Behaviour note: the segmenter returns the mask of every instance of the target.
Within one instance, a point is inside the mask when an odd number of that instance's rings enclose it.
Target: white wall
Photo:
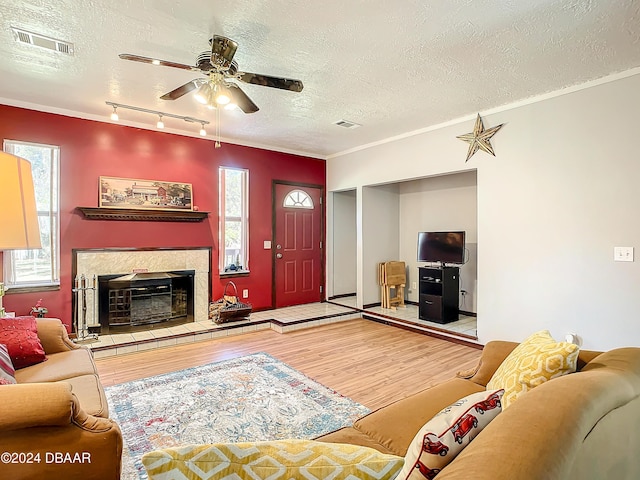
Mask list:
[[[438,176],[400,183],[400,223],[399,227],[400,249],[400,259],[407,263],[408,276],[407,281],[410,288],[408,300],[418,302],[418,291],[412,287],[412,282],[418,282],[418,267],[426,264],[417,262],[417,234],[422,231],[457,231],[462,230],[466,232],[465,239],[468,252],[467,261],[460,269],[460,289],[467,292],[466,298],[460,298],[461,311],[476,312],[477,256],[477,181],[476,171]]]
[[[362,188],[362,198],[361,207],[363,240],[362,245],[362,270],[363,274],[362,283],[362,301],[364,305],[381,302],[380,287],[377,282],[377,265],[381,262],[399,260],[399,240],[398,236],[399,222],[399,195],[397,186],[379,186]]]
[[[356,274],[357,268],[356,204],[356,190],[350,190],[343,192],[334,192],[332,205],[333,215],[332,231],[333,235],[332,261],[333,269],[333,290],[329,292],[329,296],[355,293],[357,288]]]
[[[536,330],[548,328],[557,339],[575,331],[583,339],[585,348],[604,349],[626,345],[640,345],[640,329],[638,325],[640,272],[638,261],[631,263],[613,262],[613,246],[640,247],[640,222],[636,219],[639,208],[640,164],[637,143],[640,107],[640,75],[636,69],[629,76],[482,117],[486,127],[506,124],[491,140],[496,158],[480,151],[465,164],[466,146],[455,136],[472,131],[473,120],[330,159],[327,165],[327,183],[329,191],[404,180],[478,168],[478,337],[483,344],[493,339],[521,340]],[[366,255],[368,247],[364,242],[357,255]],[[359,276],[365,262],[358,258]]]

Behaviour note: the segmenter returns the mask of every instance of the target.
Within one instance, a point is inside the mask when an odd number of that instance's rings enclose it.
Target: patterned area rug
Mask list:
[[[359,417],[369,412],[367,408],[312,380],[291,367],[264,353],[256,354],[152,377],[105,388],[112,418],[120,425],[125,442],[122,480],[136,480],[148,478],[140,461],[142,454],[155,449],[193,443],[255,441],[293,438],[309,439],[353,423]]]

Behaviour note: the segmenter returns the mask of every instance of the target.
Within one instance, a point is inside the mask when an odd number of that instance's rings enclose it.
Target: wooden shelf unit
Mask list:
[[[443,324],[458,320],[459,278],[459,267],[419,267],[419,318]]]

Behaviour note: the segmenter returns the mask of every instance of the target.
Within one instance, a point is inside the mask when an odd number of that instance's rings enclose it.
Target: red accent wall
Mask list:
[[[191,247],[212,246],[212,298],[219,299],[226,281],[218,277],[218,166],[245,168],[249,170],[250,276],[233,278],[239,290],[249,289],[249,300],[256,309],[271,308],[272,270],[271,250],[263,249],[263,240],[272,240],[272,179],[325,185],[325,161],[255,148],[225,144],[214,150],[214,143],[208,140],[81,119],[0,105],[0,138],[60,146],[61,151],[60,168],[60,228],[61,250],[60,268],[61,284],[59,291],[10,294],[4,297],[4,308],[19,315],[27,314],[39,298],[49,310],[49,316],[61,318],[67,325],[71,325],[72,249],[82,248],[135,247]],[[87,220],[76,206],[98,206],[98,176],[107,176],[182,182],[193,184],[193,203],[202,211],[212,212],[203,223]]]

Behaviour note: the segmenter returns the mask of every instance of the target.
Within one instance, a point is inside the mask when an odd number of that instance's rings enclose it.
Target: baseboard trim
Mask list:
[[[381,307],[381,302],[377,302],[375,303],[367,304],[363,305],[363,309],[365,309],[377,307]]]
[[[332,300],[340,298],[353,297],[357,296],[356,295],[356,292],[352,292],[354,293],[351,293],[335,295],[328,297],[327,300]]]

